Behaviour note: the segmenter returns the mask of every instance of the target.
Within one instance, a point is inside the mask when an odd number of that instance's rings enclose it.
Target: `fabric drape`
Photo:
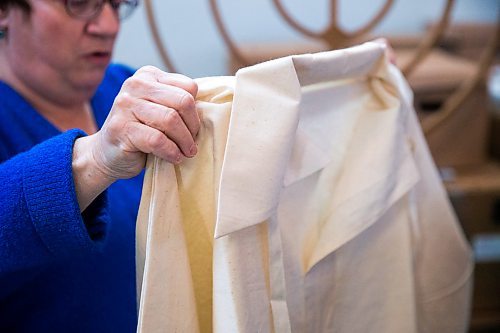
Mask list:
[[[138,332],[466,332],[468,320],[472,263],[470,250],[459,227],[433,163],[413,109],[411,92],[398,70],[387,62],[383,47],[373,42],[348,49],[307,55],[290,56],[242,69],[235,76],[198,79],[197,107],[202,119],[202,128],[197,139],[198,155],[176,167],[154,157],[149,157],[137,227],[137,271],[140,300]]]

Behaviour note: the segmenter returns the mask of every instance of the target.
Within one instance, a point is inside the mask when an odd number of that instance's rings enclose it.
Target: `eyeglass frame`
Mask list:
[[[63,0],[64,7],[68,15],[74,18],[82,20],[91,20],[98,16],[102,11],[107,1],[116,12],[117,12],[119,20],[121,21],[129,17],[137,7],[139,3],[139,0],[96,0],[97,4],[95,11],[90,15],[86,15],[82,16],[71,11],[70,2],[73,0]],[[120,6],[126,2],[131,9],[122,17],[120,18],[119,11]]]

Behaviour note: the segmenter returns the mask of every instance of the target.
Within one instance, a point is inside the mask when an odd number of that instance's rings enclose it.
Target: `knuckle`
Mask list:
[[[174,110],[170,110],[166,112],[163,114],[162,125],[165,128],[174,128],[180,125],[181,119],[178,113]]]
[[[165,73],[167,77],[171,77],[174,82],[177,82],[178,86],[180,87],[191,95],[196,97],[198,90],[198,85],[196,81],[189,77],[182,74],[174,73]]]
[[[125,90],[126,91],[131,91],[136,90],[148,84],[147,83],[143,78],[137,76],[133,76],[129,78],[124,82],[123,87]]]
[[[107,122],[107,126],[105,126],[104,130],[113,135],[119,131],[120,127],[120,123],[116,118],[118,117],[113,117]]]
[[[159,69],[157,67],[150,65],[145,65],[138,69],[136,73],[140,74],[141,73],[153,73],[158,71]]]
[[[136,131],[136,127],[134,126],[133,122],[125,122],[122,126],[124,133],[127,137],[132,137],[135,131]]]
[[[126,122],[121,119],[122,118],[116,117],[110,122],[109,130],[114,133],[119,133],[123,131],[126,124]]]
[[[150,133],[150,134],[147,140],[148,144],[152,151],[156,151],[164,147],[165,145],[165,139],[164,135],[160,132],[155,131],[155,132]]]
[[[106,125],[102,128],[102,131],[110,141],[111,142],[115,144],[119,141],[120,141],[123,136],[127,134],[127,123],[123,121],[120,117],[113,117],[107,120]]]
[[[126,92],[121,92],[115,99],[115,103],[114,101],[115,106],[121,109],[122,109],[129,106],[133,103],[133,98],[130,94]]]

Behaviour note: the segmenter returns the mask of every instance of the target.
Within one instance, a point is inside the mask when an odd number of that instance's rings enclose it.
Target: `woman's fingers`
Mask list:
[[[185,157],[193,157],[197,151],[196,145],[192,135],[185,122],[179,112],[172,108],[151,102],[142,100],[132,109],[133,114],[140,122],[161,132],[170,140],[174,142]]]
[[[131,122],[127,124],[127,135],[128,139],[135,147],[139,151],[146,153],[151,153],[171,163],[179,163],[182,159],[182,155],[177,145],[162,132],[156,129],[137,122]]]
[[[197,151],[195,140],[196,135],[200,127],[200,123],[195,106],[195,98],[197,91],[197,86],[193,80],[182,75],[166,73],[150,66],[138,70],[135,75],[126,80],[115,100],[111,111],[102,128],[96,135],[97,139],[91,141],[96,144],[93,150],[94,161],[100,170],[114,178],[126,178],[136,174],[143,168],[147,154],[151,153],[171,163],[179,163],[184,156],[193,157]]]
[[[191,157],[195,155],[197,150],[194,138],[198,132],[200,123],[195,106],[195,99],[197,92],[197,86],[193,80],[182,75],[165,73],[153,67],[146,67],[137,71],[135,75],[125,81],[101,130],[93,135],[76,140],[73,153],[73,172],[77,197],[81,210],[85,209],[93,199],[116,179],[134,177],[144,168],[147,154],[152,154],[171,163],[181,163],[183,156]]]
[[[182,89],[186,91],[190,94],[195,98],[198,92],[198,88],[195,82],[190,78],[181,74],[164,72],[160,70],[156,69],[155,74],[157,79],[160,83],[168,85],[175,86]]]
[[[131,95],[137,98],[142,99],[174,109],[181,117],[193,137],[195,138],[199,130],[200,122],[195,105],[195,99],[198,88],[195,82],[191,79],[185,76],[178,74],[167,73],[151,66],[146,66],[137,71],[136,75],[128,80],[124,86]]]

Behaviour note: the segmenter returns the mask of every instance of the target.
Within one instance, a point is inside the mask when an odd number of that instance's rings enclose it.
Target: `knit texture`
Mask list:
[[[0,216],[0,317],[0,331],[35,332],[134,332],[136,327],[135,261],[135,221],[141,192],[142,174],[129,180],[117,181],[81,214],[77,202],[71,165],[74,140],[86,133],[76,129],[62,133],[36,112],[31,105],[9,86],[0,82]],[[106,75],[91,102],[98,127],[102,125],[122,84],[133,72],[124,66],[113,65],[108,68]]]
[[[72,139],[84,134],[77,130],[72,130],[40,145],[27,153],[25,164],[19,166],[23,171],[23,188],[31,220],[42,240],[50,251],[55,255],[62,255],[83,249],[92,248],[94,244],[90,238],[97,240],[103,239],[105,227],[97,228],[93,226],[89,230],[97,229],[101,232],[96,235],[89,235],[83,223],[78,223],[80,216],[80,210],[76,198],[71,166],[72,144]],[[87,220],[90,225],[104,225],[107,221],[99,213],[97,217],[90,216]],[[61,221],[74,221],[77,223],[61,223]],[[37,156],[44,156],[39,160]]]

